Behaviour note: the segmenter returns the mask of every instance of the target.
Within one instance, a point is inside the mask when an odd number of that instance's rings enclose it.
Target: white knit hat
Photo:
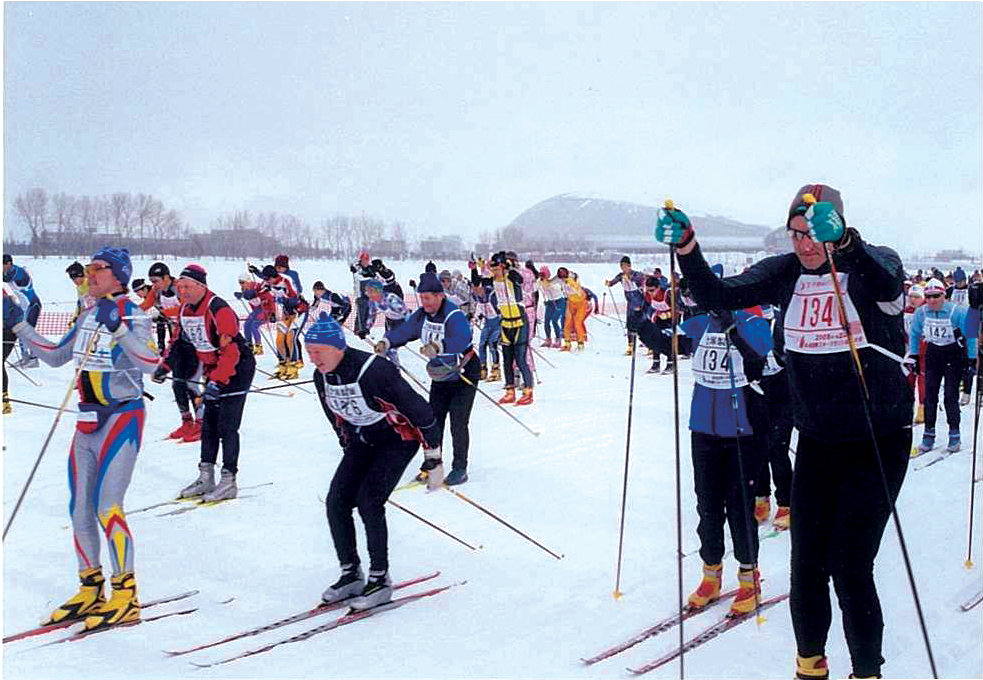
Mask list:
[[[925,286],[925,294],[936,293],[945,293],[945,287],[943,283],[936,278],[931,278]]]

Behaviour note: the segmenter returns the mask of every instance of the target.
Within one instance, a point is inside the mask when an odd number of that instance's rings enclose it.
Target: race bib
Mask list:
[[[371,357],[363,366],[355,382],[341,385],[325,384],[325,403],[333,413],[355,426],[364,426],[373,424],[385,418],[385,413],[373,410],[368,405],[358,381],[375,358]]]
[[[218,349],[211,344],[206,331],[204,316],[193,316],[191,317],[181,317],[180,322],[182,331],[187,340],[194,346],[196,350],[204,352],[214,352]]]
[[[955,342],[954,328],[949,317],[941,318],[930,317],[926,315],[924,326],[924,338],[928,343],[939,346],[949,345]]]
[[[849,339],[844,331],[839,312],[835,289],[829,275],[810,275],[804,274],[799,276],[785,319],[784,333],[786,350],[805,354],[823,354],[850,351]],[[867,347],[868,343],[857,311],[848,293],[848,273],[838,273],[838,279],[849,328],[857,348]]]
[[[420,340],[422,344],[426,345],[432,342],[436,343],[439,347],[443,348],[444,330],[444,324],[424,320],[422,327]]]
[[[953,304],[968,306],[968,288],[953,288],[950,299]]]
[[[743,365],[743,358],[740,352],[731,344],[728,352],[728,344],[724,333],[714,332],[705,332],[692,359],[692,368],[696,382],[712,389],[728,389],[732,388],[731,379],[731,369],[733,367],[734,387],[742,387],[748,384]]]
[[[86,371],[111,371],[115,370],[113,363],[112,352],[115,343],[110,333],[104,329],[100,329],[100,325],[95,321],[95,314],[88,314],[78,329],[73,349],[73,355],[76,366],[80,365],[87,349],[95,336],[94,344],[84,367]]]

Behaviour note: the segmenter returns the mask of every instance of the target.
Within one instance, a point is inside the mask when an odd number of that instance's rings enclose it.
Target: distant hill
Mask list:
[[[655,245],[652,238],[658,207],[576,193],[568,193],[555,196],[538,203],[519,214],[509,226],[521,229],[530,239],[568,239],[574,234],[600,249],[611,248],[617,249],[637,243],[641,246]],[[697,230],[702,246],[712,249],[763,250],[764,238],[772,229],[761,225],[746,224],[726,217],[687,211]]]

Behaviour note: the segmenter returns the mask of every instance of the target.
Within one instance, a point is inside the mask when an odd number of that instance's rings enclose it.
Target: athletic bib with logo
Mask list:
[[[181,316],[180,323],[182,331],[187,340],[194,346],[197,351],[206,352],[212,352],[217,351],[217,348],[210,343],[206,329],[204,316],[197,316],[187,317]]]
[[[433,342],[443,349],[444,331],[444,322],[433,322],[425,319],[422,326],[420,339],[421,343],[425,345]]]
[[[95,319],[95,314],[88,314],[79,326],[73,349],[73,355],[76,366],[79,366],[94,335],[96,336],[93,347],[83,367],[88,371],[112,371],[116,370],[113,363],[112,352],[114,341],[110,332],[100,326]]]
[[[728,389],[732,388],[731,379],[731,366],[729,362],[733,362],[734,387],[742,387],[749,384],[744,372],[743,358],[740,352],[731,344],[729,350],[727,340],[724,333],[718,332],[705,332],[692,359],[692,369],[696,382],[712,389]]]
[[[337,385],[325,384],[325,401],[330,411],[355,426],[364,426],[371,425],[385,418],[385,414],[369,407],[362,391],[359,381],[369,366],[377,358],[373,356],[366,361],[353,383]]]
[[[954,328],[950,317],[937,318],[926,315],[924,322],[924,337],[927,342],[934,345],[941,346],[949,345],[955,342]]]
[[[806,354],[824,354],[850,351],[849,340],[841,323],[835,289],[829,275],[817,275],[801,274],[798,279],[785,318],[784,334],[786,350]],[[850,331],[857,349],[867,347],[868,342],[857,311],[848,293],[849,273],[838,273],[838,279]]]

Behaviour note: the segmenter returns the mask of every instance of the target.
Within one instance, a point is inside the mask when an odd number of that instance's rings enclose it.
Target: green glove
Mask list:
[[[676,209],[671,201],[667,200],[664,207],[659,209],[657,223],[655,229],[655,239],[660,242],[679,247],[687,245],[694,237],[695,233],[689,219],[683,211]]]
[[[812,238],[815,242],[830,243],[837,243],[843,238],[845,230],[845,224],[842,217],[838,214],[833,204],[828,202],[817,202],[809,206],[804,215]]]

